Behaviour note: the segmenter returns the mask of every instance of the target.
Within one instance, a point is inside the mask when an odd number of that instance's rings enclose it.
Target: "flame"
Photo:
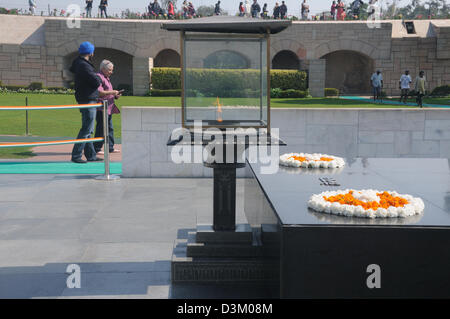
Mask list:
[[[220,103],[219,97],[217,97],[216,102],[214,105],[217,106],[217,120],[218,122],[222,122],[223,121],[222,116],[222,107],[221,109],[222,105]]]

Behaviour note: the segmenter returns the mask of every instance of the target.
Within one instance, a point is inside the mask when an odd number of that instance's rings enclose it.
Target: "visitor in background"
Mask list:
[[[169,1],[167,10],[168,12],[168,18],[171,19],[175,16],[174,7],[172,1]]]
[[[161,13],[161,8],[157,0],[153,0],[155,1],[150,5],[149,11],[150,9],[150,14],[155,17],[159,16]]]
[[[245,8],[242,1],[241,3],[240,1],[239,8],[239,16],[241,17],[245,16]]]
[[[222,2],[218,1],[215,5],[214,14],[216,15],[220,15],[221,13],[220,3]]]
[[[360,8],[362,4],[364,4],[365,3],[361,0],[356,0],[351,4],[353,19],[359,19],[360,12]]]
[[[91,11],[92,13],[93,0],[86,0],[86,18],[92,18]]]
[[[183,17],[186,18],[188,17],[188,4],[186,0],[184,0],[182,5]]]
[[[301,12],[302,20],[307,20],[308,18],[309,13],[310,9],[309,11],[309,6],[306,2],[306,0],[304,0],[301,7]]]
[[[105,16],[105,18],[108,18],[107,14],[107,10],[108,2],[107,0],[101,0],[100,2],[100,6],[99,6],[102,19],[103,17],[103,13]]]
[[[252,5],[251,8],[251,14],[252,18],[256,18],[258,17],[261,10],[261,8],[257,1],[258,0],[254,0]]]
[[[273,15],[274,19],[279,19],[280,17],[280,7],[277,1],[273,10]]]
[[[381,99],[381,92],[383,85],[383,78],[380,70],[377,70],[371,77],[371,83],[373,90],[374,97],[374,101],[376,100]]]
[[[345,7],[344,3],[340,0],[338,0],[337,7],[337,20],[341,20],[340,21],[344,20],[345,16]]]
[[[331,11],[330,9],[332,20],[336,20],[336,7],[337,9],[336,1],[333,1],[331,7]]]
[[[423,107],[422,102],[423,96],[424,96],[426,92],[425,88],[426,86],[426,80],[424,75],[424,71],[420,71],[418,76],[415,81],[415,90],[417,93],[417,102],[418,106],[422,108]]]
[[[261,13],[261,17],[264,19],[268,18],[268,14],[267,3],[264,3],[263,8]]]
[[[280,18],[282,19],[286,19],[287,15],[287,11],[288,11],[287,7],[284,0],[283,2],[282,0],[282,5],[280,7]]]
[[[98,89],[101,84],[101,81],[98,75],[96,74],[95,69],[91,62],[95,48],[93,44],[89,42],[83,42],[79,48],[79,55],[73,62],[70,71],[74,74],[75,80],[74,79],[75,97],[78,104],[97,104],[98,102],[99,94]],[[96,107],[79,109],[82,116],[82,126],[76,139],[83,139],[90,138],[94,131],[95,120],[97,111]],[[83,149],[87,161],[102,161],[96,157],[96,153],[92,142],[80,143],[74,144],[71,157],[71,161],[77,163],[87,163],[82,158]]]
[[[195,17],[196,13],[194,6],[191,1],[190,3],[189,1],[188,9],[189,17]]]
[[[120,91],[114,90],[110,80],[110,78],[114,70],[114,66],[112,62],[107,60],[103,60],[100,65],[100,72],[97,74],[101,80],[101,84],[98,88],[100,102],[107,101],[108,103],[108,110],[109,146],[109,153],[117,153],[121,151],[117,150],[114,150],[114,135],[112,119],[112,114],[117,114],[121,112],[115,104],[115,100],[119,98],[124,91]],[[95,137],[104,137],[103,107],[98,107],[96,115],[96,122]],[[101,150],[104,144],[104,140],[100,142],[94,142],[94,147],[96,154],[105,154]]]
[[[399,81],[399,87],[401,91],[400,100],[401,103],[404,96],[404,103],[406,104],[409,91],[412,80],[408,70],[407,71],[406,69],[405,74],[402,75]]]
[[[29,0],[29,10],[31,14],[31,15],[35,15],[36,4],[35,0]]]

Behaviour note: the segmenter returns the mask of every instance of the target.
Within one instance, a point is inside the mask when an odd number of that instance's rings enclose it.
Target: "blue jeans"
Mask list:
[[[90,138],[94,132],[95,120],[97,111],[96,107],[90,108],[80,109],[82,117],[82,126],[76,139],[83,139]],[[83,150],[84,148],[84,154],[87,160],[91,161],[96,159],[96,154],[92,141],[87,143],[78,143],[74,145],[72,152],[72,160],[81,159]],[[91,101],[86,104],[96,104],[96,101]]]
[[[95,137],[104,137],[103,116],[103,111],[101,111],[97,110],[96,121]],[[112,114],[108,116],[108,126],[109,130],[108,134],[109,138],[109,150],[110,152],[114,151],[114,132],[112,118]],[[97,153],[100,151],[103,146],[104,142],[105,141],[100,141],[102,142],[94,142],[94,148]]]

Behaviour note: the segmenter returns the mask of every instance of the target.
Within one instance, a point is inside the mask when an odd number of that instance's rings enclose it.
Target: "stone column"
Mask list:
[[[150,88],[150,70],[152,66],[152,59],[147,57],[133,57],[133,95],[146,95]]]
[[[307,62],[309,62],[309,89],[311,96],[316,97],[324,97],[325,82],[326,72],[326,59],[311,59]]]

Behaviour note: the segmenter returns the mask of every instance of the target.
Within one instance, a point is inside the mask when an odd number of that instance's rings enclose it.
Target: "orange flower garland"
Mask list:
[[[374,201],[365,202],[357,199],[353,196],[353,191],[349,191],[348,193],[344,194],[340,194],[333,196],[328,197],[324,196],[323,197],[326,201],[334,203],[335,202],[342,204],[357,206],[361,206],[365,209],[377,210],[378,208],[382,208],[386,209],[390,207],[403,207],[410,202],[407,200],[398,196],[393,196],[385,191],[381,193],[377,193],[377,195],[380,199],[380,202]]]
[[[306,157],[296,156],[290,156],[288,159],[294,158],[292,159],[302,162],[307,160],[307,158]],[[333,158],[325,157],[320,157],[320,159],[318,160],[313,160],[316,161],[325,161],[330,162],[334,160]]]

